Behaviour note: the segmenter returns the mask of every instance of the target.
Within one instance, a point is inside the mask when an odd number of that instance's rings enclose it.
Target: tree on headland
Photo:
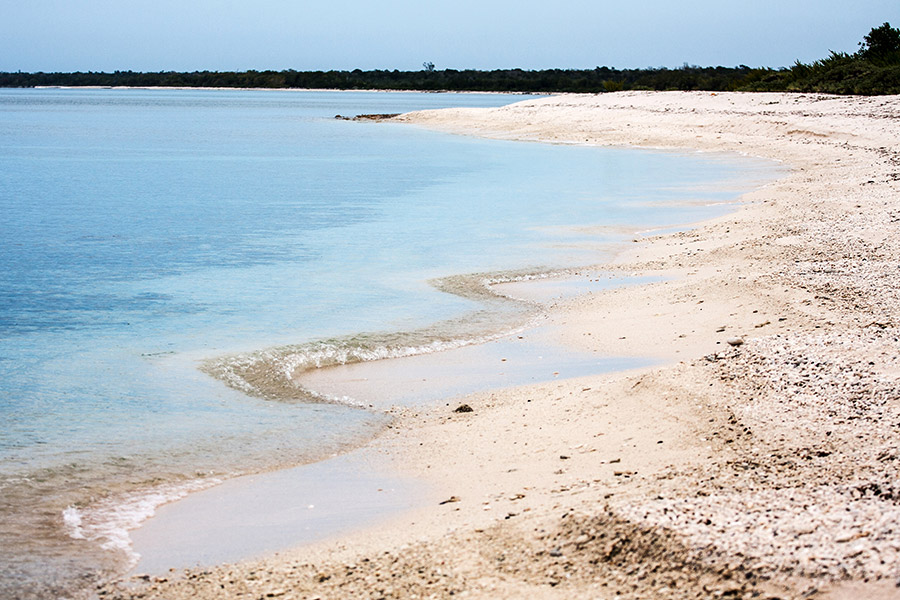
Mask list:
[[[889,23],[885,23],[881,26],[872,29],[860,44],[860,50],[854,54],[834,52],[828,57],[808,65],[797,63],[786,76],[786,91],[795,91],[844,94],[900,94],[900,31],[891,27]]]
[[[430,61],[425,61],[427,62],[423,62],[423,66],[424,70],[430,73],[435,71],[435,67],[434,63]]]
[[[864,41],[860,43],[859,55],[868,60],[875,62],[900,62],[900,30],[891,27],[889,23],[885,22],[882,26],[873,29],[864,37]]]

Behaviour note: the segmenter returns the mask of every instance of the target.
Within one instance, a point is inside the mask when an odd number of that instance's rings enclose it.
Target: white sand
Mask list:
[[[734,597],[896,597],[895,581],[900,575],[900,515],[897,483],[900,364],[900,299],[894,290],[900,261],[900,99],[773,94],[621,93],[596,96],[561,96],[494,109],[443,110],[405,115],[399,121],[459,133],[508,139],[738,152],[783,161],[791,170],[784,178],[748,195],[741,210],[688,232],[649,238],[604,267],[669,278],[665,281],[559,301],[548,316],[558,342],[579,349],[623,356],[654,356],[667,365],[614,375],[599,375],[471,395],[435,410],[398,409],[396,426],[365,450],[389,459],[399,473],[426,481],[433,493],[427,506],[384,525],[267,559],[112,592],[117,597],[393,598],[466,596],[484,598],[659,598]],[[463,400],[476,410],[461,415],[450,410]],[[735,349],[726,340],[743,340]]]

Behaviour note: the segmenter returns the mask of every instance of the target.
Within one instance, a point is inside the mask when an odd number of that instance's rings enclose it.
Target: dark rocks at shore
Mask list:
[[[342,115],[335,115],[335,119],[349,121],[379,121],[388,120],[398,116],[401,113],[375,113],[373,114],[362,114],[351,117]]]

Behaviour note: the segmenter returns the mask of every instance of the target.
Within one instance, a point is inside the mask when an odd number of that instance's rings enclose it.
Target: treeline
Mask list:
[[[533,70],[510,69],[486,71],[468,70],[396,71],[381,70],[365,71],[301,71],[191,72],[170,72],[148,73],[126,71],[59,73],[0,73],[0,87],[73,86],[197,87],[274,88],[299,88],[357,90],[374,90],[397,89],[427,91],[568,92],[598,92],[628,89],[647,89],[718,90],[739,89],[741,82],[758,70],[747,67],[723,68],[686,67],[679,69],[650,69],[620,70],[604,67],[588,70]]]
[[[848,94],[900,94],[900,32],[886,24],[869,32],[855,54],[833,52],[829,57],[811,64],[797,63],[790,68],[710,67],[684,65],[680,68],[615,69],[607,67],[583,70],[569,69],[532,70],[510,69],[484,71],[474,70],[434,69],[430,62],[421,71],[375,70],[334,71],[154,72],[149,73],[128,71],[102,72],[44,73],[0,72],[0,87],[70,86],[287,88],[358,90],[481,91],[546,93],[559,92],[597,93],[624,90],[785,91]]]

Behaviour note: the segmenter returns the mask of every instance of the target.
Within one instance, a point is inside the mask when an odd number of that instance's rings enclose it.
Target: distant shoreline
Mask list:
[[[402,71],[396,69],[304,71],[286,70],[211,71],[103,72],[0,72],[0,88],[23,88],[69,86],[198,88],[241,89],[363,90],[458,91],[539,94],[554,93],[605,93],[623,91],[771,92],[828,93],[844,95],[883,95],[900,93],[900,53],[873,52],[867,47],[853,54],[837,53],[809,64],[797,63],[789,67],[712,66],[684,65],[678,68],[656,67],[622,69],[600,66],[592,68],[508,69],[436,69],[429,63],[424,70]]]
[[[205,86],[61,86],[51,85],[49,86],[17,87],[0,87],[0,90],[7,89],[26,90],[30,89],[39,90],[139,90],[145,91],[160,90],[215,91],[243,91],[302,92],[330,92],[367,93],[407,93],[430,94],[468,94],[542,96],[557,95],[557,93],[541,92],[513,91],[444,90],[387,89],[352,89],[330,88],[297,88],[285,87],[281,88],[263,87],[227,87]]]

